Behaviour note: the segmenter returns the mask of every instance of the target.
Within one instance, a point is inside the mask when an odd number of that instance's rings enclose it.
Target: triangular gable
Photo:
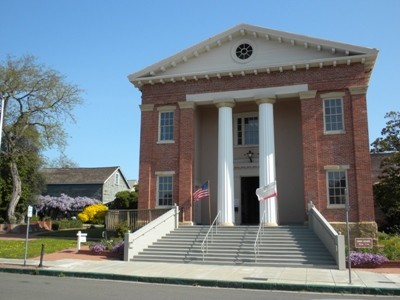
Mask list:
[[[240,24],[226,31],[178,53],[129,76],[129,80],[137,87],[147,84],[151,84],[191,80],[208,79],[212,77],[219,77],[252,74],[277,71],[294,70],[305,68],[332,66],[342,64],[363,63],[367,71],[372,70],[378,51],[374,49],[335,42],[279,31],[244,24]],[[242,59],[237,55],[237,51],[248,51],[242,45],[250,45],[251,53],[249,58]]]
[[[122,171],[120,167],[116,167],[116,168],[112,174],[108,176],[108,178],[103,182],[106,182],[110,180],[117,173],[120,175],[120,181],[121,179],[130,190],[131,187],[128,181]]]

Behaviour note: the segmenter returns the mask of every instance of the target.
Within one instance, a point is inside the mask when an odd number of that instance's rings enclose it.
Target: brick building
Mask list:
[[[139,186],[139,208],[150,208],[177,205],[181,208],[181,221],[207,225],[220,210],[222,225],[258,224],[266,212],[265,224],[271,225],[303,223],[307,221],[307,204],[311,201],[332,224],[343,222],[346,195],[351,206],[350,222],[375,226],[372,191],[367,119],[366,95],[369,79],[377,56],[378,50],[241,24],[129,76],[129,80],[142,92]],[[262,202],[258,201],[255,189],[276,182],[278,196]],[[192,195],[195,189],[207,180],[210,185],[210,200],[192,202]]]

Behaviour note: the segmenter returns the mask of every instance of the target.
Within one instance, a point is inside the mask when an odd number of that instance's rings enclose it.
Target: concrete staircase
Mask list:
[[[326,267],[335,268],[335,261],[314,233],[305,226],[289,226],[265,227],[256,263],[254,252],[254,244],[259,226],[218,227],[218,234],[214,235],[213,242],[208,244],[208,253],[203,256],[201,249],[201,244],[209,228],[208,226],[183,226],[171,232],[140,253],[131,260],[136,261],[166,262],[183,263],[194,263],[219,264],[273,266],[302,267]]]

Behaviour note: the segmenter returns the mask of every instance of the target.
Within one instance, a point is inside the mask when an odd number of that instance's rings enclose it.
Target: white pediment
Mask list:
[[[372,69],[378,52],[378,50],[298,35],[242,24],[161,61],[129,76],[129,80],[138,87],[147,84],[174,82],[182,80],[196,80],[204,78],[252,74],[263,72],[269,72],[328,66],[335,66],[339,64],[363,63],[367,69]]]

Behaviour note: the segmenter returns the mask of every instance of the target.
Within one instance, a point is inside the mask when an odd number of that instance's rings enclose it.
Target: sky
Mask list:
[[[61,73],[67,82],[77,85],[84,90],[82,97],[85,103],[75,109],[76,123],[66,123],[65,127],[68,137],[65,154],[80,167],[96,167],[119,166],[127,179],[138,179],[140,131],[140,113],[141,93],[128,80],[126,76],[207,39],[241,23],[371,48],[377,48],[379,52],[368,90],[367,96],[370,143],[378,137],[386,122],[384,115],[390,111],[400,111],[400,73],[400,0],[394,0],[245,0],[204,0],[200,1],[156,0],[149,1],[115,0],[0,0],[0,61],[4,62],[7,55],[18,57],[29,54],[36,57],[38,62]],[[60,153],[50,150],[43,153],[50,159],[57,157]]]

